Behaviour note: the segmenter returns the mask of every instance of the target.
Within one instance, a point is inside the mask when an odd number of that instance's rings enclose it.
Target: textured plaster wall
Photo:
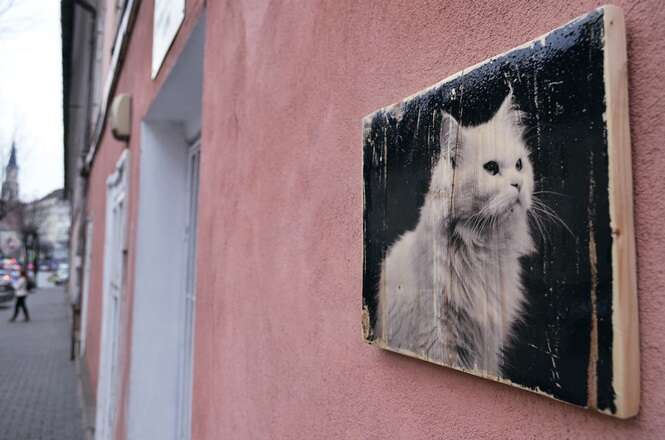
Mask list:
[[[463,439],[529,438],[661,438],[665,429],[665,367],[662,348],[665,337],[665,273],[663,269],[665,233],[665,155],[662,150],[665,137],[665,26],[665,8],[660,0],[620,3],[626,13],[629,45],[631,114],[638,242],[642,365],[642,412],[635,420],[622,421],[585,411],[520,390],[378,350],[362,343],[360,332],[362,242],[361,117],[379,107],[392,103],[471,65],[538,36],[600,4],[592,1],[394,1],[372,2],[311,0],[306,2],[208,1],[199,236],[198,294],[193,422],[195,439],[324,438],[440,438]]]

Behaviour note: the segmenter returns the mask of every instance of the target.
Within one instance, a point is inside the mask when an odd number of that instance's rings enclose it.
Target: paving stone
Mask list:
[[[70,348],[70,310],[62,288],[46,288],[36,290],[28,296],[27,302],[32,321],[23,323],[23,315],[13,323],[8,322],[13,312],[13,302],[0,303],[0,440],[83,440],[81,413],[75,364],[69,360]]]

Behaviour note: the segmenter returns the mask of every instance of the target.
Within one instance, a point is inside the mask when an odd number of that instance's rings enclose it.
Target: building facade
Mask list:
[[[463,69],[534,38],[598,6],[597,2],[576,1],[533,3],[510,0],[490,4],[459,2],[286,2],[101,0],[63,2],[63,22],[73,23],[66,59],[69,64],[68,196],[72,198],[72,301],[80,306],[80,353],[83,378],[95,411],[89,418],[96,439],[411,438],[659,438],[665,426],[665,380],[661,372],[665,275],[662,270],[665,208],[660,140],[665,136],[665,95],[661,85],[665,11],[659,1],[621,2],[627,22],[641,334],[642,407],[636,419],[623,421],[591,413],[516,389],[378,350],[363,343],[361,335],[362,245],[362,174],[361,119],[365,115]]]
[[[54,191],[39,199],[25,204],[24,213],[25,219],[36,227],[42,252],[40,260],[46,259],[54,262],[67,262],[69,257],[70,222],[71,218],[69,202],[64,196],[64,189],[54,190]]]

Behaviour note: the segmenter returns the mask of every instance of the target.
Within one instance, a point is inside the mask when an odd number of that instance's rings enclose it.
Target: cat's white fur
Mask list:
[[[520,113],[513,109],[511,92],[491,120],[475,127],[461,127],[450,114],[443,113],[440,133],[441,151],[438,163],[434,166],[429,187],[417,226],[399,238],[388,251],[382,265],[375,333],[384,344],[391,348],[409,352],[436,362],[496,376],[501,376],[502,352],[509,341],[513,324],[519,317],[524,301],[519,258],[533,250],[527,215],[530,208],[534,184],[533,171],[520,122]],[[495,175],[483,167],[492,160],[498,164],[499,172]]]

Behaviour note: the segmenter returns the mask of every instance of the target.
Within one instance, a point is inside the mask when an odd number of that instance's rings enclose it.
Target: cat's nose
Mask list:
[[[520,189],[520,184],[518,183],[511,183],[511,186],[517,189],[519,193]]]

